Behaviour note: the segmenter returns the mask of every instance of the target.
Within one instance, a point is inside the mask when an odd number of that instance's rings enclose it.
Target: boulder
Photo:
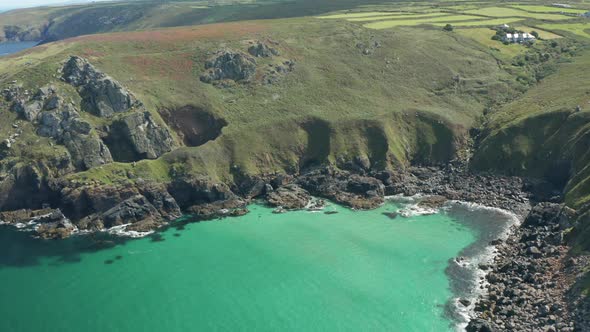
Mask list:
[[[482,319],[472,319],[468,324],[466,328],[466,332],[494,332],[494,330],[493,330],[488,322]]]
[[[523,224],[525,226],[542,226],[554,224],[558,223],[562,208],[561,204],[547,202],[543,202],[536,205],[532,208],[529,214],[526,218]]]

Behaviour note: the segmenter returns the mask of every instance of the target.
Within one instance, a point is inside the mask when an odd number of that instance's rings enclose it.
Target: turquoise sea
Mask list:
[[[274,214],[271,209],[253,204],[246,216],[199,223],[178,222],[167,230],[142,239],[126,240],[100,236],[80,236],[64,241],[40,241],[6,226],[0,226],[0,331],[325,331],[453,331],[453,315],[449,311],[449,301],[459,293],[468,291],[466,285],[469,274],[454,271],[451,260],[457,256],[481,251],[484,242],[493,237],[505,222],[497,213],[484,213],[460,207],[434,215],[390,218],[382,213],[395,210],[400,206],[388,202],[381,208],[370,211],[354,211],[335,205],[326,207],[337,214],[302,211]]]

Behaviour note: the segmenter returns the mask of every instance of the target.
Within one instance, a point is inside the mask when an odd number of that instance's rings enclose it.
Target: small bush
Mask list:
[[[454,29],[454,27],[450,24],[446,24],[443,28],[444,31],[453,31]]]

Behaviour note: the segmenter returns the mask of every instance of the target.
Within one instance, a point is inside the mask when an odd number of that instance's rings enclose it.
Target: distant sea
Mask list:
[[[25,49],[30,48],[36,46],[38,42],[7,42],[5,43],[0,43],[0,57],[4,56],[21,51]]]

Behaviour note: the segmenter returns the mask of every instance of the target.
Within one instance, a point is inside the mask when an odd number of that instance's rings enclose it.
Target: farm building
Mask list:
[[[503,41],[511,43],[521,43],[535,40],[534,36],[528,33],[508,33],[504,36]]]

